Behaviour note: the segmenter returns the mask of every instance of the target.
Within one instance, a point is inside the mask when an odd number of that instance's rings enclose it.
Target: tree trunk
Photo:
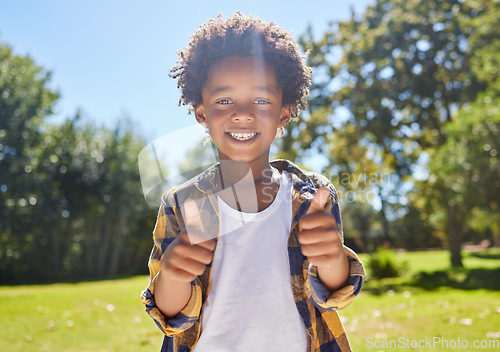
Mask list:
[[[125,236],[120,236],[119,240],[114,239],[115,244],[114,242],[110,264],[108,271],[108,275],[111,277],[115,277],[117,273],[121,254],[124,242],[125,242]],[[114,236],[117,236],[116,232]]]
[[[52,244],[52,270],[53,268],[52,278],[57,278],[57,280],[61,280],[60,274],[61,270],[61,249],[60,238],[62,229],[55,227],[48,232],[51,234]]]
[[[381,202],[381,210],[380,210],[382,226],[383,235],[383,239],[387,244],[391,244],[391,239],[389,234],[390,230],[390,225],[386,215],[386,212],[387,208],[385,199],[383,198],[382,191],[382,187],[379,187],[379,195]]]
[[[85,246],[83,250],[85,257],[85,276],[87,277],[96,276],[96,269],[98,246],[98,242],[96,239],[99,233],[100,223],[100,219],[97,219],[95,215],[89,210],[85,216]]]
[[[109,257],[109,253],[108,248],[110,247],[110,243],[111,239],[115,234],[116,221],[115,217],[108,217],[102,220],[102,224],[100,228],[99,235],[99,240],[97,241],[99,244],[98,250],[97,267],[97,273],[98,277],[102,277],[106,272],[106,267],[108,264]]]
[[[448,239],[449,245],[450,254],[451,262],[452,267],[463,267],[461,255],[461,248],[464,229],[464,216],[462,216],[458,210],[458,206],[454,205],[448,205],[447,209],[446,230],[446,234]]]

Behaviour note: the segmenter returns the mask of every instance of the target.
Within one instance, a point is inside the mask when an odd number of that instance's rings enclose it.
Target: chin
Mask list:
[[[250,163],[259,159],[259,157],[241,156],[236,157],[232,157],[225,155],[222,158],[219,152],[220,161],[230,161],[238,163]]]

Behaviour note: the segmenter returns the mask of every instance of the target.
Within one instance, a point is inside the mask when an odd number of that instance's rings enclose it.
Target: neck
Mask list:
[[[269,183],[272,178],[273,173],[273,169],[270,164],[268,159],[264,161],[254,162],[241,162],[225,159],[220,159],[220,170],[221,184],[222,188],[226,188],[232,186],[237,183],[242,184],[251,182],[255,185]]]

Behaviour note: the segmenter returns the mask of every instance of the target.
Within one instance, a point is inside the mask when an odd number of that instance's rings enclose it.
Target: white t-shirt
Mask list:
[[[220,222],[221,230],[212,265],[210,290],[202,312],[201,337],[192,351],[196,352],[307,352],[307,334],[304,323],[296,307],[292,293],[287,245],[292,219],[292,185],[289,173],[283,171],[279,190],[272,204],[259,213],[243,213],[232,208],[219,198]]]

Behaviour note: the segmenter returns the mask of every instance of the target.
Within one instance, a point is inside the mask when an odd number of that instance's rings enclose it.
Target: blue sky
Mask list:
[[[51,86],[60,91],[61,97],[56,106],[52,121],[56,122],[75,115],[76,109],[81,108],[86,118],[112,126],[117,118],[127,114],[136,124],[138,130],[151,140],[180,129],[195,124],[193,117],[188,115],[185,107],[177,107],[179,94],[174,80],[167,76],[177,57],[176,51],[186,46],[189,37],[199,25],[221,13],[226,17],[238,10],[267,21],[273,21],[298,37],[311,24],[316,35],[323,33],[329,20],[349,18],[351,6],[359,13],[373,0],[343,1],[323,0],[295,1],[268,1],[261,0],[241,2],[223,0],[205,1],[196,0],[168,1],[97,0],[83,1],[52,0],[40,1],[16,1],[0,0],[0,42],[12,45],[15,54],[24,55],[29,54],[37,64],[53,72]]]

